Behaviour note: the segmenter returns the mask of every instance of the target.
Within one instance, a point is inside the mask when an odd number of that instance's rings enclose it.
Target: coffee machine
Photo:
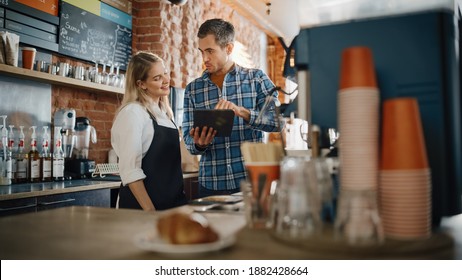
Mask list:
[[[74,109],[66,108],[64,109],[60,109],[55,112],[54,117],[54,127],[62,127],[61,131],[62,137],[62,145],[65,156],[65,159],[71,159],[76,139],[74,128],[76,124],[76,113]]]
[[[57,110],[54,115],[54,127],[62,127],[61,131],[63,147],[65,159],[65,167],[64,174],[66,178],[78,179],[85,178],[90,178],[95,169],[95,161],[88,159],[88,154],[90,142],[95,143],[97,142],[96,130],[90,124],[90,120],[85,117],[76,117],[76,113],[74,109],[65,108]]]
[[[82,178],[91,178],[91,174],[95,171],[96,164],[94,160],[87,159],[88,157],[90,142],[95,143],[97,142],[97,138],[96,131],[94,127],[90,125],[90,119],[86,117],[77,117],[76,120],[74,130],[74,137],[75,141],[73,149],[72,158],[65,162],[65,172],[70,176],[75,179]]]

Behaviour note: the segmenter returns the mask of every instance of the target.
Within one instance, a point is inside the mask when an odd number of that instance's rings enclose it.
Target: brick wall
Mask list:
[[[268,68],[269,75],[273,82],[278,86],[284,88],[285,83],[285,79],[282,74],[283,74],[284,65],[285,57],[286,57],[284,49],[277,38],[268,38],[268,58],[267,56],[268,63]],[[279,99],[281,103],[284,103],[285,96],[283,94],[279,94]]]
[[[201,23],[207,19],[214,18],[222,18],[233,23],[236,29],[236,39],[242,43],[247,49],[256,66],[260,66],[260,43],[259,38],[264,33],[228,6],[219,0],[188,1],[185,5],[181,6],[170,5],[166,0],[133,0],[133,52],[140,50],[150,50],[160,55],[170,67],[171,81],[172,86],[183,87],[189,82],[200,74],[202,70],[202,59],[198,48],[196,34]],[[58,108],[75,108],[78,117],[82,116],[89,117],[97,132],[98,142],[90,145],[89,157],[99,163],[108,162],[108,152],[111,147],[110,140],[110,131],[115,113],[123,96],[116,93],[112,94],[90,93],[83,90],[53,85],[52,90],[52,116]],[[275,71],[269,75],[277,85],[284,85],[281,81],[282,74],[280,52],[283,48],[278,45],[277,39],[269,38],[268,42],[276,47],[269,60],[275,61]],[[54,56],[52,60],[57,61],[76,62],[70,58]]]
[[[112,94],[92,93],[72,88],[57,86],[52,86],[52,116],[58,108],[72,108],[76,110],[77,117],[88,117],[91,121],[91,125],[94,126],[97,133],[97,144],[90,143],[89,158],[94,160],[98,163],[108,162],[108,152],[111,147],[110,140],[110,131],[113,118],[122,98],[122,96],[118,94]]]
[[[222,18],[231,22],[236,28],[236,39],[244,44],[257,67],[261,64],[259,60],[260,56],[260,36],[264,33],[227,5],[218,0],[189,1],[183,6],[170,5],[166,0],[134,0],[133,5],[134,26],[133,35],[133,50],[150,50],[160,55],[170,67],[172,82],[172,86],[183,87],[202,72],[202,59],[198,47],[198,43],[196,35],[200,25],[203,21],[213,18]]]

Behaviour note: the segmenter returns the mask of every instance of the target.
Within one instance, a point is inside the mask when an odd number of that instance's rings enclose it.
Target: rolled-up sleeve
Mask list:
[[[143,171],[141,166],[143,157],[148,150],[154,134],[154,129],[149,115],[144,108],[136,104],[130,104],[125,107],[119,112],[114,121],[111,131],[111,144],[119,158],[119,170],[122,182],[125,185],[135,181],[144,179],[146,176]]]

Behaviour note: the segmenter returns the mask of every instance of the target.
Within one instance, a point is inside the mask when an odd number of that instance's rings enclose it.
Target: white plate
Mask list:
[[[189,207],[193,208],[195,212],[203,212],[230,213],[242,214],[245,206],[243,201],[242,201],[232,204],[221,204],[223,203],[216,204],[212,204],[204,206],[197,205],[190,205]]]
[[[216,242],[196,244],[186,245],[181,245],[171,244],[163,240],[158,234],[157,230],[153,229],[148,231],[143,232],[136,235],[134,239],[135,245],[140,248],[145,250],[163,253],[181,254],[182,253],[201,253],[215,251],[231,246],[235,243],[235,235],[221,236]]]
[[[210,196],[193,200],[192,202],[201,203],[235,203],[239,202],[243,200],[242,196],[234,195],[213,195],[215,196]]]

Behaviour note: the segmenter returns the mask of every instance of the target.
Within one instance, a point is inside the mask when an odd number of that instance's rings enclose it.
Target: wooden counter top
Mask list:
[[[245,228],[245,220],[243,214],[229,213],[203,213],[211,222],[213,226],[229,232],[237,232],[237,242],[229,248],[218,251],[198,254],[165,254],[148,251],[138,248],[134,243],[135,234],[151,229],[160,212],[147,212],[135,210],[75,206],[0,218],[0,259],[7,259],[233,259],[237,260],[242,259],[256,260],[261,259],[455,259],[462,259],[462,215],[444,219],[441,229],[444,233],[435,233],[432,239],[412,246],[427,246],[424,244],[433,244],[427,249],[419,247],[418,254],[411,254],[398,251],[394,254],[388,254],[356,255],[353,247],[351,253],[326,251],[319,249],[308,248],[310,244],[295,244],[273,237],[271,231],[263,230],[253,230]]]

